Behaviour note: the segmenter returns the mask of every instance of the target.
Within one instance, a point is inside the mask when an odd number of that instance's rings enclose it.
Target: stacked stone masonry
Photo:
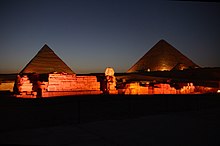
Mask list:
[[[188,83],[187,85],[182,87],[182,88],[178,90],[173,87],[172,87],[168,84],[155,84],[154,87],[150,86],[145,86],[147,87],[142,86],[137,82],[133,83],[126,84],[125,89],[121,89],[123,90],[119,92],[128,95],[136,95],[153,94],[195,94],[195,87],[192,83]]]
[[[100,90],[100,84],[97,80],[96,76],[81,76],[71,75],[53,74],[49,74],[48,84],[47,91],[69,91],[86,90]]]
[[[39,86],[42,90],[42,97],[47,97],[62,96],[79,95],[99,94],[103,93],[100,90],[100,82],[97,82],[97,80],[96,76],[77,76],[74,74],[49,74],[48,78],[48,82],[40,82],[38,81]],[[36,91],[33,91],[33,85],[27,76],[21,77],[19,89],[20,93],[17,97],[26,98],[36,98],[37,94]]]
[[[0,82],[0,91],[8,91],[13,92],[14,82],[15,81],[10,81],[12,82],[2,82],[4,83]]]
[[[31,92],[33,87],[33,86],[28,77],[26,75],[22,77],[20,81],[21,86],[19,87],[19,91],[22,92]]]

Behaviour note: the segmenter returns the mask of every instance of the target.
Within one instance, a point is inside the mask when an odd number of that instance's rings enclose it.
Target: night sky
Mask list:
[[[23,68],[36,54],[46,43],[75,73],[81,73],[104,72],[106,67],[113,67],[116,72],[125,72],[153,46],[161,39],[165,40],[175,47],[181,52],[202,67],[220,67],[220,3],[211,2],[169,1],[125,0],[25,0],[0,0],[0,73],[19,73]]]

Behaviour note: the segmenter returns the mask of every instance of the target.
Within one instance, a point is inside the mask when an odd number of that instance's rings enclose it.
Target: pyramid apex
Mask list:
[[[46,44],[45,43],[43,47],[50,47]]]
[[[169,43],[165,40],[163,39],[160,40],[155,44],[153,48],[171,48],[169,49],[173,48],[177,49],[174,47]]]
[[[162,39],[158,42],[168,42],[166,40]]]
[[[46,52],[44,51],[49,52],[54,52],[47,44],[43,44],[45,45],[39,50],[39,52],[43,52],[41,51]]]
[[[44,44],[42,48],[50,48],[51,49],[47,44]]]
[[[157,44],[159,44],[164,43],[169,44],[166,40],[162,39],[160,41],[159,40]]]

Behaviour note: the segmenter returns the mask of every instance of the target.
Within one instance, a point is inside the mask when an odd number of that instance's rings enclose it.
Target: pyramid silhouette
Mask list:
[[[43,74],[47,74],[53,72],[64,72],[70,74],[74,74],[74,73],[59,57],[54,53],[52,49],[45,44],[32,60],[28,63],[20,73],[32,73]]]
[[[172,69],[178,64],[185,64],[183,65],[189,68],[191,68],[199,67],[199,66],[195,64],[195,63],[180,52],[174,47],[164,40],[161,40],[156,44],[141,58],[126,72],[136,72],[153,71],[162,71],[166,70],[170,71]]]

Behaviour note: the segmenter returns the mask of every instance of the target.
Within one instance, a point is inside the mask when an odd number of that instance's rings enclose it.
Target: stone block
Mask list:
[[[13,92],[14,82],[7,82],[3,83],[0,83],[0,91],[8,91]]]
[[[109,94],[118,94],[118,90],[111,90],[110,89]]]

